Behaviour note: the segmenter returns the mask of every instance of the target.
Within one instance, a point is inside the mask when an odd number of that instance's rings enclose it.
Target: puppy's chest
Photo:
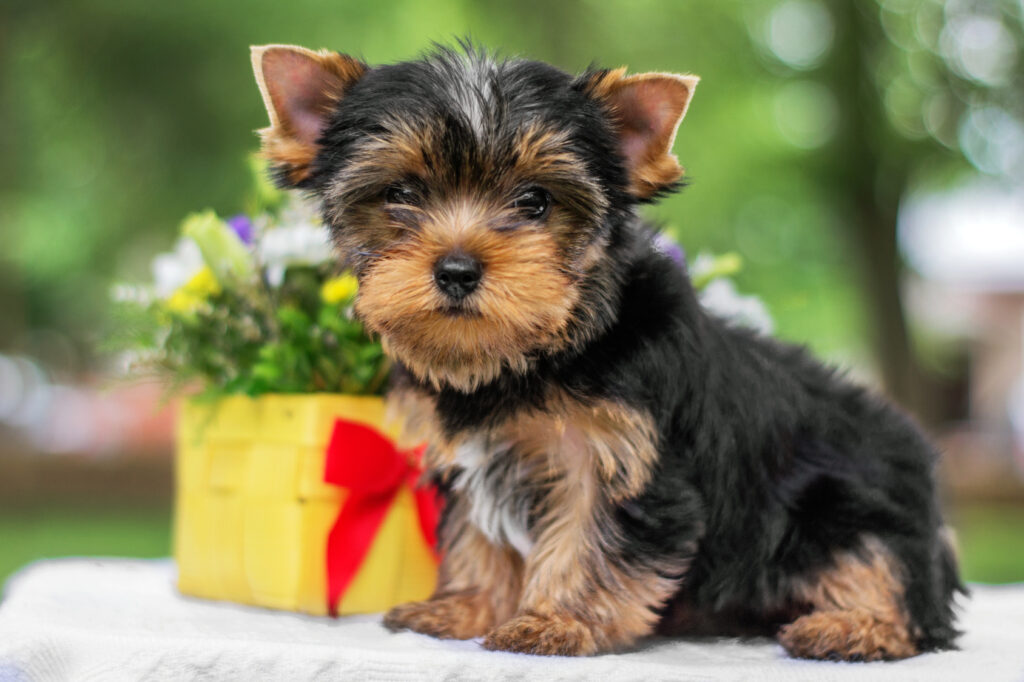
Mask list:
[[[491,444],[485,436],[477,435],[464,440],[455,447],[455,464],[458,472],[453,486],[466,500],[469,520],[494,544],[511,546],[524,557],[532,550],[534,538],[531,532],[531,514],[543,501],[543,486],[537,466],[518,455],[512,443]]]
[[[498,425],[467,429],[455,434],[438,432],[428,453],[429,466],[437,472],[449,472],[454,492],[463,500],[468,522],[479,528],[493,544],[511,546],[525,557],[539,539],[543,542],[549,528],[566,527],[566,518],[582,526],[602,507],[639,494],[645,486],[657,456],[653,427],[648,416],[607,400],[583,404],[565,397],[550,400],[546,408],[519,412]],[[439,423],[433,404],[425,421],[429,424]]]

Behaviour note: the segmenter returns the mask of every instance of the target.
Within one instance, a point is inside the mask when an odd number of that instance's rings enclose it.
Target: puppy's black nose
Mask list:
[[[482,265],[478,260],[466,254],[457,252],[443,257],[436,262],[433,271],[435,283],[444,294],[453,300],[458,301],[466,297],[478,287],[482,274]]]

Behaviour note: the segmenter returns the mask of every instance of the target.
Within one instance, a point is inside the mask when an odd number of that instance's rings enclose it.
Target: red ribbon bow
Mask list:
[[[435,488],[416,485],[422,472],[418,465],[423,449],[404,452],[397,450],[392,442],[373,428],[360,423],[336,419],[327,449],[324,478],[325,482],[347,488],[348,494],[327,539],[327,586],[328,612],[337,617],[339,602],[363,562],[391,504],[404,482],[413,489],[421,531],[429,547],[436,551],[436,528],[440,513],[441,504]]]

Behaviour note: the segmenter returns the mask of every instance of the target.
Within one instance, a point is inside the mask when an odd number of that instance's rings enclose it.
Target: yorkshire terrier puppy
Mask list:
[[[720,320],[700,307],[685,271],[656,247],[636,208],[678,188],[682,170],[670,149],[699,79],[692,76],[593,69],[575,77],[540,62],[492,57],[474,48],[440,49],[416,61],[373,67],[343,54],[285,46],[253,48],[254,69],[272,124],[262,131],[263,148],[281,184],[315,194],[341,254],[360,281],[356,312],[399,365],[391,400],[407,417],[409,440],[429,442],[425,465],[446,491],[439,584],[430,600],[397,607],[385,616],[385,625],[446,638],[481,638],[488,649],[539,654],[584,655],[627,648],[649,633],[774,634],[791,656],[851,660],[894,659],[954,646],[954,594],[962,588],[935,497],[935,450],[905,415],[794,348]]]

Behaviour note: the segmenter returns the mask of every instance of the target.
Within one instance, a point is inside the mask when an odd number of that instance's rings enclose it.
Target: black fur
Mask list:
[[[439,412],[449,433],[482,427],[528,405],[541,405],[546,383],[570,388],[580,400],[608,398],[647,410],[655,418],[661,442],[658,468],[643,495],[620,506],[616,518],[627,540],[621,551],[628,557],[687,556],[694,538],[701,543],[683,583],[686,601],[712,613],[749,608],[751,618],[785,600],[790,578],[828,566],[837,550],[856,550],[863,534],[876,535],[903,565],[907,608],[919,633],[920,650],[951,648],[956,634],[952,604],[954,593],[963,590],[951,551],[941,536],[942,520],[936,498],[934,470],[938,455],[914,423],[899,410],[827,368],[799,348],[768,339],[715,318],[700,306],[684,273],[652,245],[645,227],[634,221],[618,226],[629,235],[612,259],[622,267],[623,288],[614,320],[605,334],[582,349],[544,358],[530,376],[507,376],[470,394],[444,389],[437,396]]]
[[[447,132],[444,157],[432,160],[464,182],[485,184],[502,166],[493,158],[524,125],[541,120],[570,134],[572,151],[583,161],[579,174],[602,188],[606,209],[579,208],[590,241],[602,237],[608,244],[601,265],[587,275],[585,295],[572,319],[582,320],[573,346],[553,353],[538,348],[532,373],[508,373],[469,394],[450,388],[417,387],[436,397],[437,411],[449,436],[488,427],[524,408],[542,409],[548,388],[555,385],[580,401],[612,400],[650,414],[656,426],[660,459],[644,493],[619,505],[614,514],[622,562],[666,558],[690,563],[678,598],[708,613],[742,612],[756,621],[786,601],[791,579],[828,566],[838,551],[856,551],[864,534],[877,536],[900,564],[912,629],[920,650],[952,647],[956,634],[952,601],[961,585],[951,551],[943,537],[934,479],[936,451],[905,414],[811,358],[803,349],[780,343],[715,318],[700,306],[685,272],[653,246],[650,229],[634,213],[639,201],[630,195],[607,112],[584,92],[592,72],[576,79],[548,65],[520,60],[497,62],[493,70],[473,69],[473,61],[487,58],[470,49],[468,57],[443,49],[419,61],[374,68],[348,91],[324,132],[313,172],[302,186],[320,193],[339,175],[362,140],[387,128],[390,120],[432,120]],[[480,97],[490,129],[482,141],[473,132],[460,97]],[[490,79],[490,100],[479,95],[481,77]]]

